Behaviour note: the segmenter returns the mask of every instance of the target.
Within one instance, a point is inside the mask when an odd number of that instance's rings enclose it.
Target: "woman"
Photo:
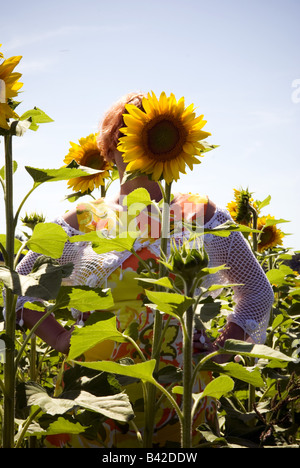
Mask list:
[[[227,265],[227,269],[210,276],[210,282],[220,284],[232,283],[241,285],[234,288],[236,306],[219,337],[212,343],[199,332],[195,333],[194,347],[197,352],[205,352],[212,351],[223,345],[227,339],[250,340],[257,342],[264,342],[270,309],[273,302],[273,291],[263,271],[250,250],[241,233],[235,232],[226,238],[214,236],[210,234],[204,235],[204,245],[209,257],[209,266]],[[143,290],[137,283],[136,279],[139,263],[134,255],[120,256],[113,264],[101,255],[97,255],[90,246],[83,243],[82,248],[67,242],[63,256],[58,260],[62,263],[69,261],[74,262],[74,271],[70,279],[71,284],[92,284],[111,288],[114,301],[113,311],[116,315],[118,325],[122,331],[134,320],[138,325],[139,343],[146,356],[150,358],[153,317],[152,311],[144,305],[142,300]],[[96,202],[82,204],[55,221],[63,227],[69,236],[87,232],[102,227],[109,231],[113,212],[115,219],[113,224],[114,230],[124,209],[122,202],[123,197],[140,187],[147,189],[152,200],[159,201],[162,197],[159,184],[144,175],[139,176],[120,185],[119,193],[112,199],[101,199]],[[125,96],[114,104],[104,117],[100,127],[99,138],[99,147],[105,159],[114,162],[118,170],[121,182],[127,167],[122,154],[117,147],[121,135],[120,128],[124,127],[125,105],[129,103],[143,111],[143,94],[133,93]],[[174,212],[181,212],[187,204],[190,210],[189,217],[203,217],[204,228],[213,228],[231,219],[227,212],[219,208],[206,196],[187,194],[175,194],[171,205]],[[167,404],[161,406],[157,416],[154,442],[158,447],[179,442],[179,431],[174,412]],[[171,364],[177,367],[182,366],[182,334],[176,319],[171,319],[162,350],[161,366]],[[65,329],[50,315],[36,331],[37,335],[60,352],[68,353],[71,332]],[[85,359],[112,359],[118,361],[125,357],[130,357],[137,361],[134,351],[128,344],[114,344],[106,342],[96,349],[85,355]],[[121,447],[133,447],[136,443],[136,435],[133,430],[117,427],[112,421],[108,421],[106,428],[105,445]],[[139,243],[139,256],[145,261],[157,261],[159,254],[157,239],[150,235]],[[195,427],[206,420],[211,423],[215,415],[214,402],[210,401],[199,409],[195,419]],[[19,304],[19,313],[26,327],[31,328],[40,317],[40,313],[22,308],[22,304],[29,298],[22,298]],[[20,274],[28,274],[38,254],[30,252],[17,268]],[[129,386],[128,391],[132,401],[136,402],[142,396],[136,388]],[[210,378],[207,373],[202,375],[197,383],[197,391],[201,391]],[[141,224],[148,221],[148,213],[142,213],[137,222]],[[223,363],[225,356],[219,356],[218,361]],[[136,421],[143,424],[138,415]]]

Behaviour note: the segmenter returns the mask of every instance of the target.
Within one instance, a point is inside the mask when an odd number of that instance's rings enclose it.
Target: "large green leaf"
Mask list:
[[[195,401],[195,406],[199,400],[205,397],[210,397],[220,399],[224,395],[233,390],[234,386],[234,381],[228,376],[224,375],[218,377],[214,379],[206,385],[204,391],[198,394],[192,394]]]
[[[61,308],[63,307],[74,308],[79,310],[82,312],[86,312],[101,309],[105,310],[113,306],[114,303],[110,289],[91,288],[87,286],[62,286],[57,297],[57,302]]]
[[[248,356],[257,358],[268,359],[273,359],[281,361],[295,362],[296,360],[284,354],[279,351],[264,345],[248,343],[243,341],[233,340],[226,340],[225,344],[223,349],[227,352],[234,354],[239,354],[244,356]]]
[[[154,304],[150,304],[150,306],[155,308],[157,307],[160,311],[173,316],[177,318],[182,317],[185,312],[195,301],[194,299],[180,294],[171,293],[165,292],[149,291],[145,291],[147,298]]]
[[[30,174],[36,184],[40,184],[46,182],[51,182],[67,180],[78,177],[82,177],[87,176],[101,172],[104,172],[101,170],[95,170],[91,168],[84,166],[80,166],[72,168],[70,167],[63,167],[56,169],[42,169],[25,166],[26,171]]]
[[[72,271],[72,265],[70,264],[62,266],[50,264],[42,264],[36,271],[27,275],[21,275],[16,272],[6,267],[0,267],[0,278],[6,287],[12,291],[15,295],[34,297],[46,300],[55,299],[61,286],[62,278]]]
[[[193,398],[195,401],[196,406],[200,400],[206,397],[210,397],[219,399],[220,398],[227,393],[233,390],[234,386],[234,381],[229,376],[223,375],[225,376],[220,376],[214,379],[206,385],[204,391],[197,394],[193,394]],[[183,395],[184,391],[184,387],[180,386],[175,386],[172,390],[173,393]]]
[[[91,242],[94,249],[96,253],[101,254],[114,251],[120,252],[125,251],[131,251],[137,236],[136,233],[130,233],[125,237],[116,236],[115,238],[108,238],[102,235],[100,231],[94,231],[89,233],[80,235],[73,236],[69,239],[71,243],[78,242]]]
[[[212,234],[218,236],[224,237],[228,237],[231,233],[232,232],[243,232],[248,233],[255,232],[259,233],[261,231],[253,229],[247,226],[234,223],[230,221],[226,221],[226,222],[216,227],[211,229],[205,228],[203,232],[205,234]]]
[[[200,369],[203,370],[208,370],[218,374],[225,374],[235,379],[238,379],[245,382],[257,387],[264,387],[264,382],[262,378],[258,367],[244,367],[243,365],[233,362],[223,364],[219,364],[209,361]]]
[[[118,421],[127,422],[132,419],[134,415],[128,396],[124,393],[120,393],[102,397],[98,397],[82,390],[75,399],[57,398],[53,398],[49,396],[44,388],[35,383],[30,383],[26,385],[27,406],[35,405],[39,406],[45,413],[52,415],[63,414],[77,407],[83,408],[92,411],[99,413],[107,417],[118,420]]]
[[[91,325],[87,325],[82,328],[77,328],[73,331],[71,339],[71,344],[68,357],[68,360],[73,360],[78,357],[82,354],[96,345],[106,340],[111,340],[119,342],[126,342],[127,340],[123,337],[122,333],[117,330],[116,323],[116,317],[114,316],[109,319],[97,322]]]
[[[33,233],[31,237],[27,243],[28,248],[37,253],[43,254],[50,257],[55,258],[60,258],[63,252],[64,247],[68,237],[66,233],[62,227],[54,223],[40,223],[35,226]]]
[[[130,365],[121,364],[109,361],[86,362],[82,361],[72,361],[80,365],[92,369],[105,372],[112,373],[118,375],[123,375],[134,378],[139,379],[143,381],[153,383],[155,384],[156,382],[152,375],[155,367],[156,361],[154,360],[149,360],[141,363]]]

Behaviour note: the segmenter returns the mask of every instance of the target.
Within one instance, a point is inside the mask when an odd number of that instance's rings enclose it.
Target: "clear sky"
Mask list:
[[[138,0],[53,0],[49,2],[15,0],[1,4],[1,19],[0,42],[5,56],[22,55],[23,59],[16,70],[23,74],[22,103],[18,109],[20,114],[37,105],[54,119],[53,123],[42,125],[37,132],[28,131],[23,138],[14,138],[14,156],[19,166],[15,179],[15,207],[32,185],[31,179],[24,169],[25,165],[42,168],[56,168],[61,166],[69,148],[69,143],[96,131],[102,115],[111,104],[125,93],[136,90],[172,93],[178,98],[184,96],[187,104],[194,103],[199,114],[204,114],[207,123],[205,129],[213,134],[208,141],[221,146],[206,155],[194,171],[182,176],[174,189],[208,194],[219,206],[224,207],[233,199],[233,188],[248,188],[260,201],[271,194],[271,203],[263,213],[291,221],[281,225],[282,231],[293,234],[285,238],[285,245],[300,250],[299,192],[300,104],[300,0],[294,0]],[[36,211],[44,214],[49,221],[74,205],[62,200],[68,192],[66,182],[46,184],[35,191],[26,204],[23,213]],[[3,143],[1,139],[0,156],[3,162]],[[1,203],[1,220],[4,207]]]

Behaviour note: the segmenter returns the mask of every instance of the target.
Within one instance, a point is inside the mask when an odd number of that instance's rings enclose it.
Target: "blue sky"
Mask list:
[[[0,41],[5,56],[23,55],[19,68],[24,83],[19,112],[23,112],[35,106],[39,107],[54,119],[54,123],[42,125],[37,132],[28,131],[23,138],[14,138],[14,156],[19,166],[15,178],[15,207],[31,187],[31,179],[24,170],[24,165],[55,168],[61,166],[69,148],[69,143],[96,131],[102,115],[113,102],[127,92],[136,90],[172,93],[178,98],[184,96],[187,104],[194,103],[199,114],[203,113],[207,121],[205,129],[211,132],[210,142],[221,146],[205,156],[193,172],[188,171],[175,186],[176,190],[206,193],[222,208],[233,198],[233,188],[249,188],[260,201],[271,194],[271,204],[264,209],[264,213],[291,221],[281,225],[282,231],[293,234],[285,238],[285,246],[300,250],[299,192],[300,104],[300,4],[299,0],[152,0],[148,2],[134,0],[109,2],[105,0],[53,0],[49,2],[15,0],[2,4]],[[23,212],[41,211],[50,220],[73,206],[69,202],[61,202],[68,192],[65,182],[46,184],[38,189],[27,202]],[[1,140],[0,156],[3,160],[3,144]]]

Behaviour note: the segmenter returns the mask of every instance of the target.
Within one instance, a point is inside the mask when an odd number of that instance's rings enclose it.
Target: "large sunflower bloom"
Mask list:
[[[0,126],[5,129],[9,129],[9,126],[7,120],[11,118],[18,118],[18,116],[13,110],[7,103],[7,100],[17,96],[19,91],[23,84],[18,81],[22,75],[13,71],[20,61],[22,57],[20,56],[16,56],[5,60],[0,66]]]
[[[119,129],[124,135],[119,140],[118,150],[123,153],[123,158],[127,165],[127,172],[141,172],[151,175],[151,179],[157,181],[163,178],[168,183],[179,180],[179,173],[185,173],[186,163],[191,170],[194,164],[201,163],[195,156],[200,156],[206,147],[199,142],[211,134],[202,130],[206,123],[202,115],[198,117],[195,116],[193,104],[185,108],[184,97],[177,101],[172,93],[168,98],[163,91],[158,99],[152,91],[152,95],[148,94],[142,101],[143,111],[130,104],[125,105],[127,113],[123,116],[126,127]]]
[[[270,225],[266,225],[267,219],[273,219],[275,218],[269,215],[262,217],[258,218],[257,227],[261,232],[258,236],[259,236],[258,249],[259,252],[262,252],[266,250],[277,246],[282,245],[282,239],[284,236],[283,232],[274,224]]]
[[[79,165],[88,167],[97,170],[101,170],[101,172],[87,176],[73,178],[68,181],[68,187],[73,189],[73,191],[80,191],[83,193],[89,190],[92,191],[100,186],[105,184],[105,179],[109,176],[109,172],[113,167],[113,165],[104,159],[99,150],[96,139],[97,134],[90,134],[89,136],[79,139],[79,144],[70,142],[71,147],[68,154],[65,156],[64,161],[67,165],[74,159]]]

